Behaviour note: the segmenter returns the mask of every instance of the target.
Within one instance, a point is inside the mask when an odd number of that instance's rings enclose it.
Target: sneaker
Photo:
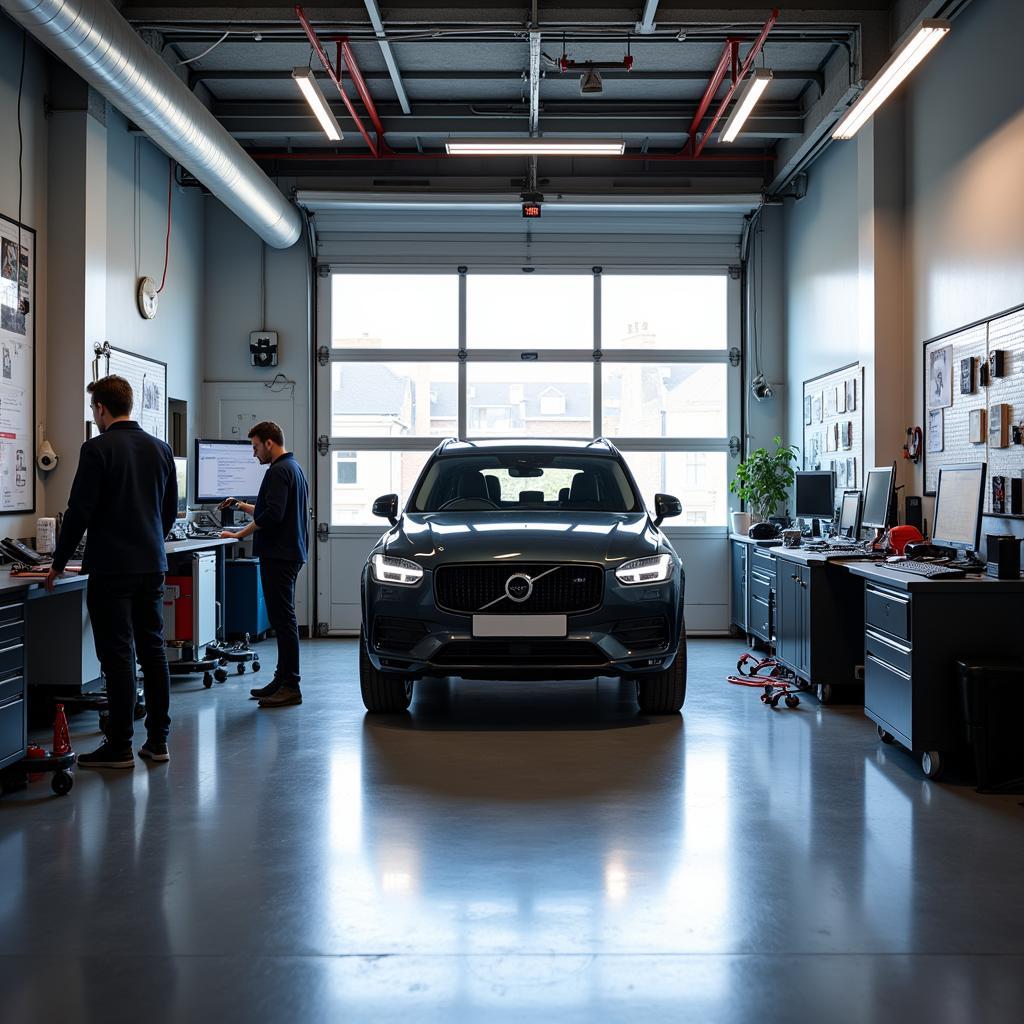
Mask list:
[[[249,691],[252,699],[262,699],[270,696],[277,692],[282,685],[275,676],[268,684],[262,687],[253,688]]]
[[[275,692],[259,700],[259,708],[273,708],[302,704],[302,695],[298,688],[281,685]]]
[[[153,740],[147,740],[139,750],[138,755],[142,758],[157,762],[168,762],[170,759],[166,742],[162,742]]]
[[[78,766],[86,768],[103,768],[132,769],[135,765],[134,755],[130,746],[123,748],[115,747],[105,742],[97,749],[91,753],[80,755],[77,759]]]

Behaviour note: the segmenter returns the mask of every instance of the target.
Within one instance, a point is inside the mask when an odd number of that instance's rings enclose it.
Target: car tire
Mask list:
[[[370,712],[392,714],[402,713],[410,707],[414,682],[404,677],[382,672],[373,665],[368,656],[365,639],[361,629],[359,642],[360,658],[359,666],[361,695],[366,710]]]
[[[675,659],[669,668],[661,672],[643,677],[637,680],[637,698],[640,711],[647,714],[658,715],[677,714],[681,709],[685,700],[687,677],[687,653],[685,637],[681,642]]]

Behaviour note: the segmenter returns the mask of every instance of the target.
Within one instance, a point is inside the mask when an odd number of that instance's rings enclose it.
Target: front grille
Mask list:
[[[477,666],[518,667],[579,666],[596,667],[606,664],[607,656],[595,645],[586,641],[560,640],[474,640],[450,642],[442,647],[431,660],[439,666]]]
[[[660,650],[668,644],[668,623],[664,617],[655,617],[619,621],[612,627],[612,636],[632,652]]]
[[[583,612],[600,606],[603,592],[604,572],[599,566],[549,563],[511,563],[503,564],[443,565],[435,571],[435,596],[438,606],[457,613],[470,614],[481,611],[488,603],[487,614],[571,614]],[[533,579],[547,573],[535,582],[531,596],[523,602],[516,602],[505,596],[506,581],[514,574],[525,574]]]
[[[396,617],[378,616],[374,624],[374,648],[399,652],[409,652],[427,633],[427,628],[425,624],[417,620]]]

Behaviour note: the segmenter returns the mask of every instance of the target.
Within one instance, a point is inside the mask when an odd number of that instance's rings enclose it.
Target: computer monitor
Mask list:
[[[979,549],[984,500],[986,463],[974,463],[941,467],[937,482],[932,543],[938,546],[973,552]]]
[[[841,505],[839,528],[840,536],[855,538],[858,536],[860,526],[862,494],[860,490],[844,490]]]
[[[175,457],[174,460],[176,474],[178,503],[177,501],[177,513],[179,518],[184,517],[187,512],[188,465],[188,460],[184,457]]]
[[[834,513],[835,479],[832,471],[798,471],[795,475],[795,514],[797,518],[816,519],[831,519]]]
[[[218,503],[228,497],[234,497],[251,502],[255,500],[267,468],[255,460],[250,440],[229,440],[195,439],[195,503],[200,504]]]
[[[891,526],[890,513],[894,493],[895,463],[891,466],[868,469],[865,485],[861,523],[865,528],[884,530]]]

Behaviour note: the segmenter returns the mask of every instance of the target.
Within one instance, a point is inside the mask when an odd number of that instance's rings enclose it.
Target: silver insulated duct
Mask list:
[[[3,10],[143,130],[169,155],[195,176],[215,196],[272,247],[285,248],[296,242],[302,232],[299,212],[177,76],[140,38],[107,0],[0,0]]]

